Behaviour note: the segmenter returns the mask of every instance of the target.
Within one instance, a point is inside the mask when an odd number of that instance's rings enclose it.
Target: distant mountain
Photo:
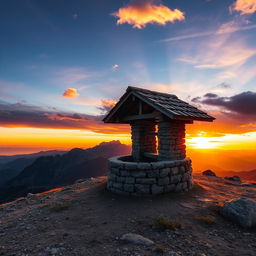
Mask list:
[[[0,155],[0,169],[2,165],[10,162],[14,160],[22,158],[25,159],[34,158],[34,159],[42,156],[46,156],[62,154],[66,153],[67,151],[50,150],[48,151],[42,151],[34,153],[28,154],[9,155]]]
[[[74,183],[77,179],[101,176],[106,175],[107,169],[108,158],[117,155],[122,155],[129,154],[131,149],[129,146],[122,144],[118,141],[113,141],[111,142],[104,142],[95,147],[84,150],[85,149],[76,148],[62,155],[50,156],[45,156],[37,158],[33,163],[26,167],[16,176],[7,182],[0,191],[0,202],[12,200],[18,197],[23,196],[30,192],[34,193],[44,191],[54,187],[66,185]]]
[[[53,150],[49,151],[42,151],[37,153],[21,155],[4,156],[0,156],[0,161],[2,161],[2,163],[0,163],[0,187],[2,186],[11,179],[18,175],[23,169],[31,164],[35,161],[35,159],[41,156],[47,156],[61,154],[63,154],[67,151],[56,151]]]

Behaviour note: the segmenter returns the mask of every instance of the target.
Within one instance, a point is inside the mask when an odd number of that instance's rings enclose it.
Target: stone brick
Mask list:
[[[155,184],[156,182],[156,178],[136,178],[136,183],[143,184]]]
[[[131,174],[131,176],[140,178],[141,177],[146,177],[146,172],[144,171],[132,171]]]
[[[184,190],[188,189],[188,185],[187,182],[183,182],[181,183],[182,185],[182,189]]]
[[[134,192],[134,185],[130,184],[124,184],[124,191],[129,192]]]
[[[109,173],[108,176],[109,180],[114,181],[116,181],[117,175],[113,174],[114,173]]]
[[[122,183],[125,181],[125,177],[117,177],[116,180],[117,182]]]
[[[181,178],[181,175],[174,175],[176,176],[171,176],[170,179],[170,183],[173,184],[178,184],[176,183],[180,182]]]
[[[189,172],[185,172],[187,173],[184,173],[182,177],[182,181],[186,181],[190,180],[191,177]]]
[[[159,170],[151,170],[147,171],[147,176],[150,177],[159,177]]]
[[[126,163],[125,164],[125,169],[128,170],[133,170],[137,169],[137,163],[128,162]]]
[[[135,184],[134,186],[135,188],[136,193],[139,194],[149,194],[150,192],[150,185]]]
[[[170,174],[173,175],[177,175],[179,173],[179,169],[176,165],[176,167],[171,168]]]
[[[124,177],[130,176],[130,172],[126,170],[121,170],[120,172],[121,176],[126,176]]]
[[[168,176],[168,175],[170,172],[170,168],[163,168],[165,169],[160,169],[159,171],[159,175],[160,177],[164,177]]]
[[[111,168],[111,173],[115,174],[119,174],[119,169],[117,168],[113,168],[115,167]]]
[[[121,183],[113,182],[113,186],[112,184],[113,188],[114,188],[122,190],[123,186],[123,184]]]
[[[151,163],[151,169],[157,169],[164,168],[164,162],[160,161],[161,162],[155,162]]]
[[[176,185],[174,184],[170,184],[172,185],[165,185],[164,188],[164,192],[171,192],[175,191]]]
[[[130,193],[122,190],[116,189],[112,189],[110,190],[117,194],[122,195],[126,195],[126,196],[130,195]]]
[[[182,183],[178,183],[175,188],[175,192],[179,192],[182,191],[183,187],[182,189]]]
[[[152,188],[152,194],[155,195],[160,194],[164,192],[164,187],[163,186],[159,186],[154,184],[154,186],[153,184],[151,190]]]
[[[151,169],[151,164],[149,163],[139,163],[138,165],[138,169],[142,170]]]
[[[179,172],[182,174],[186,172],[186,170],[184,166],[180,166],[179,168]]]
[[[166,178],[159,178],[158,181],[158,185],[165,185],[169,184],[170,180],[169,181],[169,177],[164,177]]]
[[[135,178],[133,177],[126,177],[125,182],[125,183],[130,184],[134,184],[135,182]]]

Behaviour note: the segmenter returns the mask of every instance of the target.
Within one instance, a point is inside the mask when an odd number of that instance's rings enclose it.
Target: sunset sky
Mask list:
[[[86,148],[97,144],[102,141],[118,140],[130,144],[129,126],[104,124],[101,119],[125,91],[128,86],[135,86],[174,94],[217,118],[213,123],[196,122],[187,126],[187,146],[196,149],[226,149],[239,150],[256,149],[256,0],[146,0],[142,1],[112,0],[72,0],[9,0],[1,1],[0,18],[0,155],[33,152],[49,149],[69,149],[75,147]]]

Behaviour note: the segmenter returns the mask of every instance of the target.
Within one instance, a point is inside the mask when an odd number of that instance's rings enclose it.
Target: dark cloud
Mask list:
[[[217,87],[226,89],[231,88],[231,85],[227,83],[223,82],[221,84],[217,85]]]
[[[111,100],[110,100],[105,99],[101,100],[101,106],[97,108],[102,112],[102,114],[106,114],[107,113],[115,106],[116,102]]]
[[[212,93],[208,93],[204,95],[204,97],[209,98],[216,98],[219,96],[216,94]]]
[[[207,94],[202,98],[199,97],[192,99],[193,102],[208,105],[220,107],[224,108],[226,110],[231,111],[231,113],[236,113],[246,115],[256,115],[256,93],[254,92],[248,91],[229,97],[221,97],[217,96],[211,97],[212,95]]]
[[[54,109],[49,107],[45,108],[18,103],[12,104],[0,101],[0,126],[5,127],[23,127],[46,128],[71,129],[81,129],[88,130],[96,132],[105,133],[110,133],[120,132],[124,131],[127,132],[127,128],[123,129],[117,126],[113,128],[106,124],[102,122],[103,115],[90,115],[78,113],[67,113],[60,111],[51,111],[48,109]]]

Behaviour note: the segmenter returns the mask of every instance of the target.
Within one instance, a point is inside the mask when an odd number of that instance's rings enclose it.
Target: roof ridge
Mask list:
[[[176,95],[167,93],[159,92],[157,91],[153,91],[148,89],[131,86],[128,86],[127,90],[126,90],[127,92],[132,91],[137,91],[148,92],[150,93],[159,95],[160,94],[167,96],[174,97],[172,98],[177,98],[178,100],[178,97]]]

